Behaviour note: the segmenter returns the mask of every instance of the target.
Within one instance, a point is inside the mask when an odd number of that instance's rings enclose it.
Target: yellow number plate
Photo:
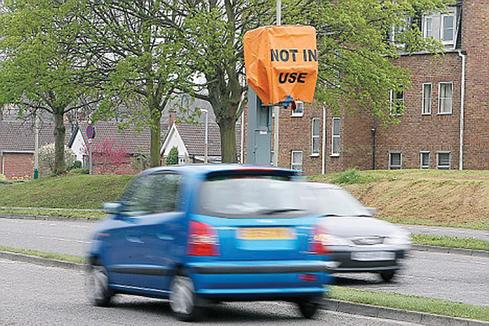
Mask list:
[[[293,229],[287,228],[240,228],[238,231],[237,238],[245,240],[268,240],[289,239],[295,239],[295,233]]]

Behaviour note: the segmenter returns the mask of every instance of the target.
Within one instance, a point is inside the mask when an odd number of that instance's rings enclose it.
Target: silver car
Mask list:
[[[337,186],[318,183],[309,183],[316,198],[315,207],[323,218],[320,225],[324,228],[328,236],[323,239],[330,251],[332,273],[362,273],[367,272],[378,273],[385,282],[390,282],[401,267],[401,262],[405,257],[411,246],[410,234],[398,226],[376,218],[374,210],[364,206],[348,192]]]

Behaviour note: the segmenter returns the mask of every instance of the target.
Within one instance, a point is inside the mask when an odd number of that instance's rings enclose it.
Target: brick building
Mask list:
[[[35,132],[31,122],[9,121],[0,121],[0,173],[10,179],[15,178],[27,178],[32,177],[34,165],[34,156]],[[44,122],[40,124],[39,137],[39,145],[41,146],[55,142],[53,133],[54,127],[52,124]]]
[[[435,55],[424,53],[406,54],[395,60],[396,64],[409,70],[412,77],[412,85],[399,94],[391,94],[391,104],[402,101],[406,110],[399,117],[400,124],[386,126],[372,118],[368,113],[348,108],[335,118],[327,108],[308,106],[304,109],[300,102],[296,112],[282,110],[280,114],[279,147],[279,166],[303,169],[306,174],[317,174],[355,167],[361,169],[431,168],[448,169],[489,169],[489,63],[489,34],[487,28],[489,24],[489,6],[486,0],[465,0],[450,8],[447,13],[422,16],[420,27],[425,37],[433,37],[440,40],[445,46],[445,55]]]

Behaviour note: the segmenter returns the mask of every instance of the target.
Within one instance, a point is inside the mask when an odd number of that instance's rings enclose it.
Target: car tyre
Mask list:
[[[191,278],[186,276],[180,275],[176,275],[173,279],[170,290],[170,294],[169,298],[170,304],[171,309],[176,318],[181,321],[194,321],[198,320],[201,316],[201,308],[197,306],[197,297],[194,291],[194,287]]]
[[[316,300],[308,299],[304,299],[304,300],[296,302],[297,305],[302,316],[307,319],[312,319],[315,315],[317,311],[319,308],[319,304]]]
[[[394,271],[390,271],[386,272],[382,272],[380,273],[380,277],[381,277],[383,281],[387,282],[391,282],[394,278],[396,274],[396,272]]]
[[[85,283],[86,294],[87,294],[89,300],[93,305],[105,307],[110,305],[111,300],[114,294],[112,290],[109,287],[109,283],[108,272],[103,266],[99,265],[90,265],[88,268]]]

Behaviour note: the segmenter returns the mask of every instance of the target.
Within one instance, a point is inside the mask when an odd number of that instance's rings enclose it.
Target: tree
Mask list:
[[[185,17],[184,31],[186,43],[191,60],[189,64],[193,71],[205,81],[196,85],[195,97],[208,101],[212,105],[220,131],[221,143],[222,162],[237,162],[235,126],[236,122],[241,114],[242,103],[246,89],[244,79],[243,36],[246,31],[272,22],[273,2],[265,0],[227,0],[221,1],[211,0],[185,1],[181,11]],[[199,92],[202,88],[205,92]]]
[[[166,1],[143,0],[137,1],[88,0],[84,2],[90,14],[85,16],[84,35],[81,42],[85,57],[97,66],[96,75],[106,96],[98,112],[98,117],[109,118],[121,113],[115,109],[122,105],[126,109],[124,114],[129,121],[149,126],[151,131],[151,144],[150,153],[152,166],[158,166],[160,162],[161,131],[160,122],[162,113],[176,89],[184,90],[190,74],[186,61],[187,56],[181,42],[182,34],[175,32],[175,27],[180,26],[181,18],[172,7],[164,5]]]
[[[95,103],[86,97],[92,90],[87,82],[88,78],[89,66],[76,55],[77,43],[77,36],[80,30],[80,26],[77,16],[79,9],[78,0],[67,0],[63,1],[53,0],[12,0],[5,2],[5,12],[0,15],[0,54],[2,58],[0,62],[0,107],[5,104],[14,104],[18,106],[23,117],[27,119],[35,115],[39,115],[43,112],[48,113],[54,119],[55,153],[55,162],[53,171],[56,175],[65,172],[64,146],[65,134],[64,117],[66,113]]]
[[[283,0],[283,23],[312,25],[317,28],[320,69],[316,100],[336,110],[345,105],[371,111],[376,116],[384,121],[393,120],[388,111],[388,90],[399,90],[409,84],[409,74],[405,70],[394,65],[391,59],[398,56],[402,46],[403,51],[413,52],[425,50],[440,51],[440,44],[431,39],[423,38],[419,26],[419,19],[410,19],[426,12],[442,11],[450,0],[320,0]],[[240,113],[240,102],[244,91],[243,50],[242,39],[245,32],[256,27],[273,23],[274,1],[246,0],[202,0],[189,2],[183,12],[186,18],[185,29],[187,44],[192,54],[191,68],[206,80],[200,86],[206,89],[206,93],[198,93],[194,96],[207,100],[212,104],[221,133],[222,154],[223,162],[234,162],[236,158],[234,127]],[[394,43],[392,37],[392,31],[396,31]]]
[[[177,165],[179,160],[178,154],[179,155],[177,147],[173,147],[170,151],[166,159],[166,165]]]
[[[130,155],[124,147],[115,140],[111,138],[104,138],[101,143],[97,143],[93,145],[92,151],[94,158],[95,163],[97,167],[97,172],[100,172],[102,174],[116,174],[117,172],[121,173],[121,168],[124,168],[130,160]],[[85,147],[85,154],[89,156],[89,149]]]
[[[41,165],[41,171],[44,176],[55,171],[56,165],[56,151],[55,144],[48,144],[43,146],[39,150],[39,157]],[[72,150],[64,145],[64,161],[65,159],[64,165],[69,168],[72,168],[76,161],[76,156]]]

